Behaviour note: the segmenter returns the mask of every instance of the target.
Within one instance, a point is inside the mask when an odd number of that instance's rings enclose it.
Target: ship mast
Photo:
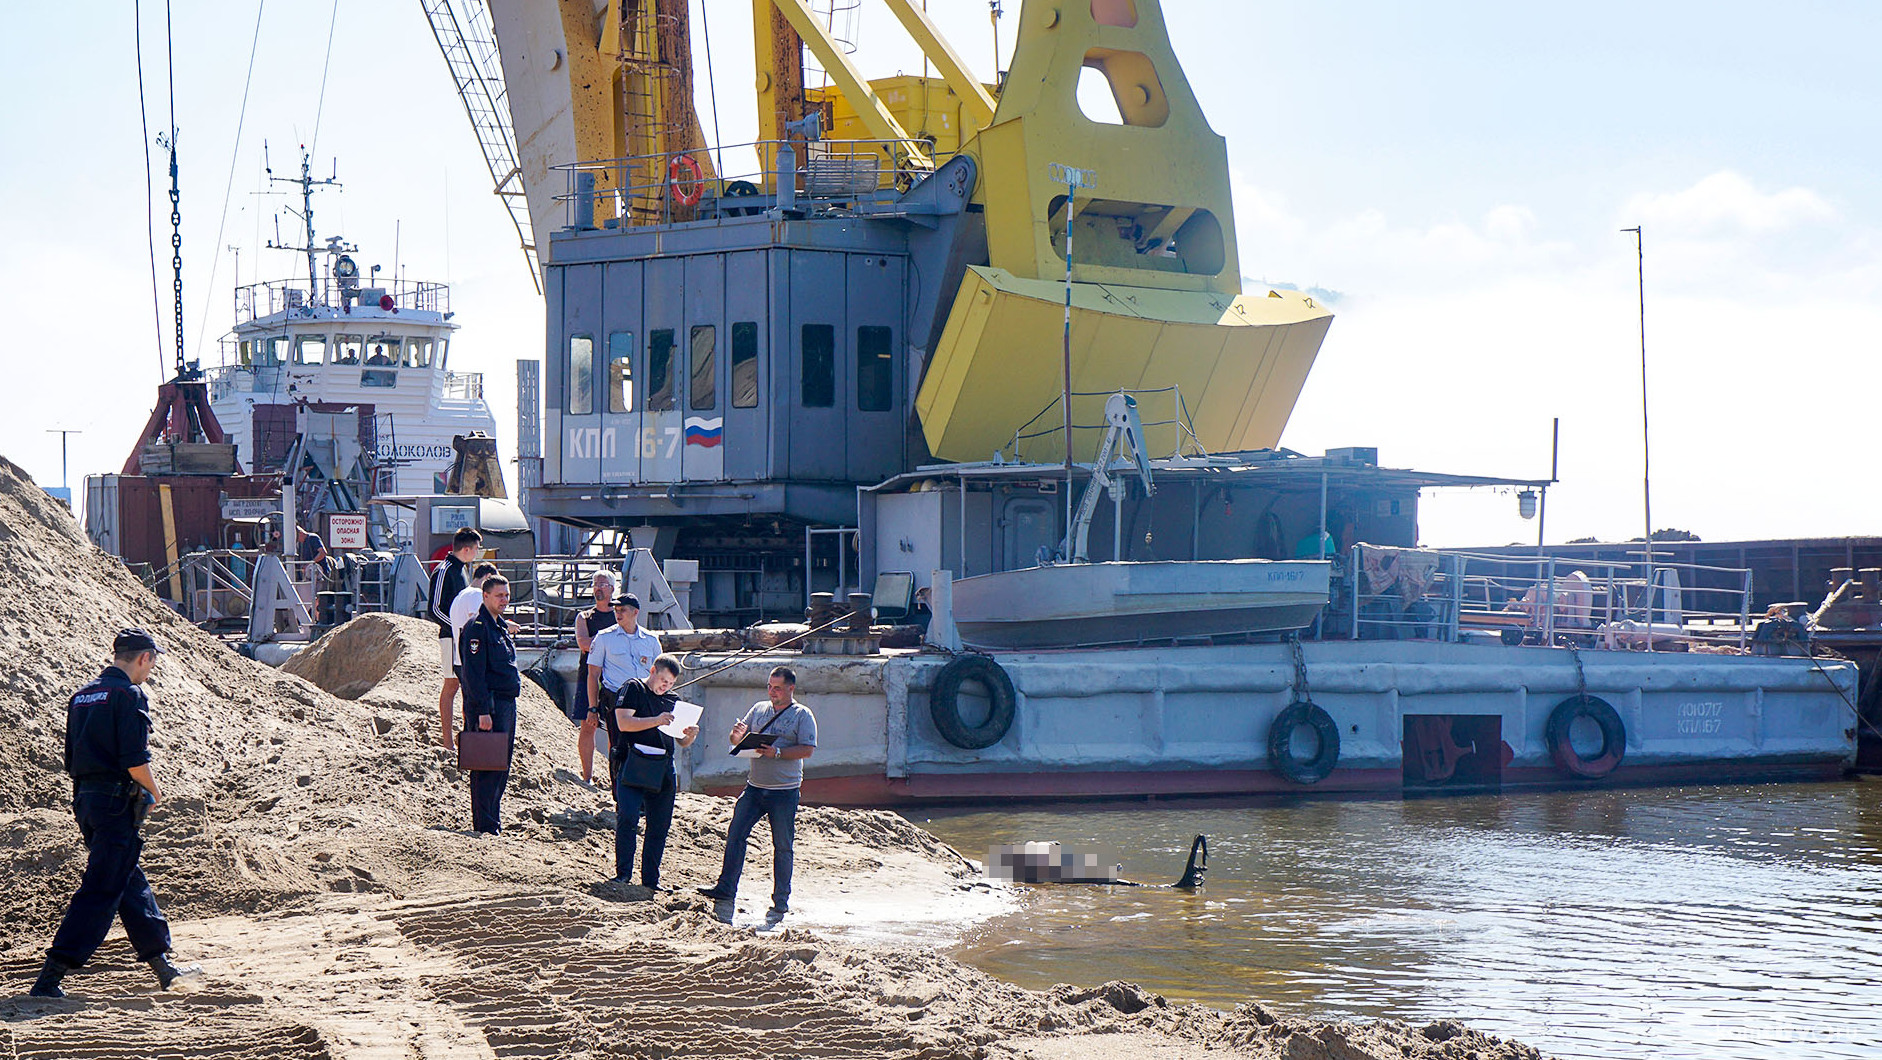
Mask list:
[[[269,243],[267,248],[305,252],[309,280],[308,305],[325,303],[318,279],[317,253],[322,249],[316,242],[312,201],[312,191],[317,186],[342,187],[337,178],[337,165],[333,176],[317,180],[311,177],[309,155],[303,145],[301,175],[297,178],[284,178],[268,173],[268,180],[300,185],[304,207],[299,215],[304,222],[305,242],[302,246],[292,247],[277,243]],[[326,249],[357,249],[340,247],[336,241],[335,246]]]

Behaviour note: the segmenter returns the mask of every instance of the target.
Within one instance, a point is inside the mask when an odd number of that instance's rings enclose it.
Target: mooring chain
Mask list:
[[[185,366],[185,338],[183,312],[183,275],[180,249],[182,241],[180,231],[180,193],[176,135],[173,129],[166,145],[169,151],[171,184],[169,193],[172,209],[173,284],[175,305],[174,309],[176,344],[176,371],[181,375]]]
[[[1298,636],[1290,636],[1288,639],[1290,644],[1294,669],[1294,682],[1295,702],[1310,702],[1304,652]]]
[[[1567,646],[1576,669],[1577,686],[1577,693],[1578,697],[1585,700],[1587,696],[1587,687],[1583,662],[1576,647],[1572,644]]]

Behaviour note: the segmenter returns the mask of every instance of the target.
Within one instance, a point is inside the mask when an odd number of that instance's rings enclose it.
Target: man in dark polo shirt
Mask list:
[[[57,931],[31,996],[62,998],[61,980],[68,972],[85,964],[104,940],[114,920],[121,919],[136,956],[153,968],[163,989],[168,989],[178,977],[200,972],[196,966],[181,970],[170,962],[171,939],[168,924],[138,863],[143,843],[140,825],[162,796],[152,772],[148,740],[151,723],[148,700],[142,688],[163,650],[144,629],[122,629],[114,640],[113,664],[69,700],[63,765],[74,781],[74,813],[89,853],[85,872]]]

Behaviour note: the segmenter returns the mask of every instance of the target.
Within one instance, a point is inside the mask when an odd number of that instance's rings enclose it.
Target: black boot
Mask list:
[[[152,968],[159,980],[161,989],[167,990],[180,978],[196,976],[200,974],[202,968],[198,965],[179,967],[171,962],[167,954],[162,954],[145,962]]]
[[[42,998],[63,999],[66,995],[60,985],[63,978],[69,970],[66,966],[49,957],[44,964],[38,978],[30,992],[30,996]]]

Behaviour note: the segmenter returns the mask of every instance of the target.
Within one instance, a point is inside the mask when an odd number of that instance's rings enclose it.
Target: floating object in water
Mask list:
[[[1175,884],[1147,885],[1121,878],[1121,864],[1107,852],[1077,850],[1059,843],[1039,842],[1001,845],[990,848],[985,870],[988,877],[1019,883],[1096,883],[1129,886],[1164,886],[1174,889],[1195,890],[1202,885],[1208,858],[1206,836],[1199,834],[1193,838],[1184,873]]]

